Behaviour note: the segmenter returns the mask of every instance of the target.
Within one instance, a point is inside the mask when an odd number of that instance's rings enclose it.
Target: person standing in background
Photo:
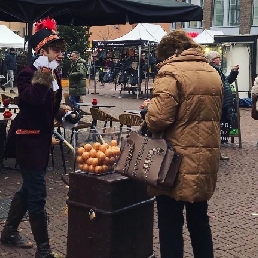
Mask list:
[[[69,71],[69,98],[72,105],[78,108],[80,107],[78,103],[80,102],[80,96],[86,95],[86,79],[85,81],[86,73],[86,61],[80,57],[80,53],[77,51],[73,51],[70,57],[71,63],[71,67]]]
[[[222,70],[221,65],[221,61],[219,53],[216,51],[210,51],[206,56],[210,64],[219,74],[221,78],[223,85],[223,103],[222,107],[221,124],[221,137],[222,138],[221,143],[223,144],[228,142],[230,131],[231,126],[235,124],[237,120],[236,116],[236,112],[234,106],[233,94],[232,93],[230,84],[232,84],[237,78],[239,71],[239,65],[235,65],[228,76],[225,75]],[[226,156],[221,154],[220,157],[221,160],[229,160],[229,157]],[[226,123],[229,126],[225,126]]]
[[[10,93],[15,93],[13,89],[14,83],[14,75],[17,70],[17,66],[16,57],[15,49],[14,48],[10,48],[9,52],[6,56],[4,61],[5,69],[7,73],[8,77],[9,80],[4,84],[1,87],[4,92],[5,90],[5,88],[9,85],[11,89],[10,88]]]

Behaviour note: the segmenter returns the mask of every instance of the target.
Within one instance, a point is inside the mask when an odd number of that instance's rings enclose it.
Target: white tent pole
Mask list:
[[[140,75],[141,71],[140,67],[141,65],[141,45],[139,45],[138,48],[139,59],[138,64],[138,80],[137,95],[137,100],[139,97],[139,88],[141,91],[141,79],[140,81],[141,73]]]

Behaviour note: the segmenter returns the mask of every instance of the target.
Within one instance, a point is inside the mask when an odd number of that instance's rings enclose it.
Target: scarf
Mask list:
[[[38,69],[40,67],[44,67],[50,69],[52,73],[54,79],[52,83],[52,88],[54,92],[58,90],[59,88],[58,84],[57,83],[57,79],[56,81],[54,71],[58,66],[59,65],[56,60],[49,62],[48,57],[46,56],[40,56],[34,61],[33,66]]]

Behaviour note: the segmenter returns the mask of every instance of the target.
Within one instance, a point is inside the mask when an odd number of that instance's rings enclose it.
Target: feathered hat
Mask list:
[[[29,42],[36,53],[46,44],[52,41],[58,40],[62,39],[57,35],[57,28],[56,21],[48,17],[35,23],[35,33],[31,38],[29,41]]]

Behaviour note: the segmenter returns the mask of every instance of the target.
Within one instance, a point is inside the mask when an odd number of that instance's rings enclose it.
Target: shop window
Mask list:
[[[258,0],[253,0],[253,24],[254,26],[258,26]]]
[[[224,0],[214,0],[214,25],[217,26],[223,26],[224,20]]]
[[[229,25],[231,26],[235,26],[240,24],[240,0],[230,0],[229,13]]]

